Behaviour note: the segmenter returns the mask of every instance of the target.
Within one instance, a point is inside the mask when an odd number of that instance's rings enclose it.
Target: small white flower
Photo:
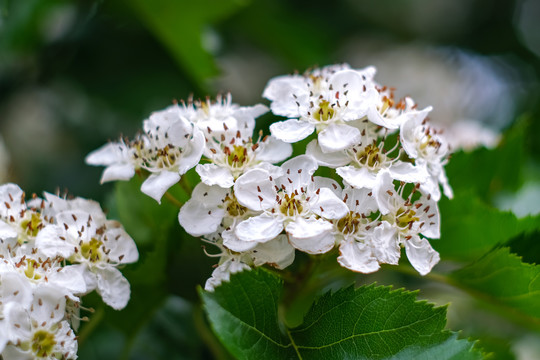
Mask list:
[[[437,202],[440,198],[441,194],[439,188],[440,183],[443,187],[444,194],[451,199],[453,194],[444,170],[444,165],[446,164],[449,153],[449,148],[448,144],[442,136],[434,129],[429,127],[425,120],[428,111],[424,110],[409,118],[401,124],[400,135],[401,143],[408,156],[416,160],[417,166],[425,168],[429,175],[426,180],[421,182],[421,189],[425,192],[430,193]]]
[[[253,141],[252,133],[242,129],[232,130],[230,129],[219,134],[208,130],[205,155],[211,162],[210,164],[198,164],[196,168],[197,173],[201,176],[201,181],[208,185],[212,185],[216,184],[224,188],[230,188],[234,183],[235,179],[251,168],[260,167],[271,167],[270,163],[275,163],[283,161],[292,154],[292,146],[289,144],[276,139],[272,136],[259,137],[259,141]]]
[[[393,227],[387,229],[385,236],[390,236],[397,244],[405,246],[407,256],[413,267],[422,275],[429,273],[434,265],[440,260],[439,254],[432,248],[427,239],[419,237],[420,234],[426,237],[435,239],[440,237],[440,223],[438,206],[431,195],[421,195],[419,199],[412,203],[410,197],[404,200],[400,194],[401,188],[396,191],[392,182],[392,178],[387,171],[381,173],[381,180],[373,191],[383,220],[389,223]]]
[[[378,93],[372,80],[375,71],[372,67],[360,70],[353,70],[346,66],[331,66],[300,76],[296,75],[278,77],[270,80],[262,96],[272,101],[271,108],[275,114],[289,117],[286,121],[273,123],[270,127],[272,134],[282,141],[289,142],[297,142],[307,137],[316,130],[322,151],[326,153],[342,150],[358,142],[361,132],[355,127],[350,125],[355,121],[364,118],[372,104],[378,97]]]
[[[238,202],[244,206],[255,211],[262,211],[261,215],[251,217],[238,224],[235,231],[241,241],[263,243],[276,238],[284,229],[288,235],[290,242],[295,248],[313,254],[327,252],[334,246],[334,238],[331,232],[332,224],[327,220],[341,218],[348,211],[346,206],[335,194],[331,189],[319,186],[320,180],[312,176],[317,167],[315,160],[311,156],[301,155],[286,162],[282,165],[283,175],[274,179],[268,172],[262,169],[254,169],[247,172],[236,181],[234,188]]]
[[[52,224],[43,229],[36,240],[36,244],[45,255],[52,257],[59,255],[69,260],[75,266],[79,266],[87,287],[87,292],[97,288],[105,303],[116,309],[121,309],[126,306],[130,296],[130,290],[128,282],[116,267],[120,265],[134,262],[138,260],[138,251],[132,238],[128,235],[120,224],[114,221],[104,221],[93,218],[92,214],[79,210],[61,212],[56,215],[56,224]]]
[[[41,287],[36,291],[34,299],[29,309],[23,307],[16,303],[11,303],[6,306],[5,318],[8,336],[10,341],[2,353],[3,359],[9,360],[20,359],[42,359],[46,360],[77,359],[77,340],[67,321],[63,320],[65,313],[65,299],[53,289],[46,287]]]

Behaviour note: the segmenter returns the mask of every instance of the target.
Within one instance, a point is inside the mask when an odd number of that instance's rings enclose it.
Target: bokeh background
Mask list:
[[[540,212],[540,0],[401,0],[358,1],[218,0],[110,0],[0,0],[0,135],[3,140],[0,150],[1,180],[16,182],[29,193],[64,191],[110,204],[114,184],[99,185],[100,169],[84,165],[84,156],[110,139],[134,135],[148,115],[171,104],[174,99],[202,98],[230,91],[234,101],[244,106],[266,101],[260,97],[267,81],[273,76],[344,61],[354,67],[377,66],[376,81],[396,88],[397,95],[411,95],[421,107],[433,106],[431,121],[446,130],[455,148],[494,147],[505,131],[519,122],[527,122],[525,145],[527,157],[519,192],[500,191],[487,199],[496,207],[513,210],[519,217]],[[161,308],[153,311],[151,320],[128,335],[114,326],[114,321],[123,321],[128,314],[100,324],[80,350],[80,359],[107,358],[145,358],[194,359],[216,357],[216,352],[208,349],[213,338],[201,329],[202,313],[196,307],[195,285],[204,281],[211,269],[198,244],[190,247],[200,255],[193,257],[178,255],[175,261],[181,264],[168,269],[167,293],[179,295],[165,299]],[[452,302],[449,327],[464,330],[465,337],[479,334],[494,341],[484,343],[500,359],[540,359],[540,338],[536,332],[490,317],[479,304],[467,302],[464,295],[429,286],[422,295],[442,303]],[[411,289],[424,286],[407,278],[372,277],[359,282],[401,283]],[[470,309],[452,316],[452,306]],[[274,118],[265,115],[262,126]]]

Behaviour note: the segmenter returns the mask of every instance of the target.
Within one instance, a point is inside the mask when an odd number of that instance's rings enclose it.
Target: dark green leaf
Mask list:
[[[471,193],[459,193],[451,201],[445,198],[440,201],[442,239],[431,241],[432,245],[445,258],[453,258],[458,260],[475,259],[481,256],[498,244],[503,244],[520,233],[540,229],[540,216],[519,219],[512,213],[508,211],[501,211],[486,204]]]
[[[138,16],[171,53],[178,62],[199,85],[203,85],[208,78],[218,75],[218,70],[212,56],[205,48],[203,42],[203,32],[206,26],[228,16],[244,4],[244,1],[224,0],[182,1],[156,0],[152,1],[140,0],[126,1],[135,11]]]
[[[415,301],[416,293],[400,290],[392,290],[388,287],[367,286],[356,289],[351,287],[323,295],[306,314],[303,324],[290,330],[280,320],[278,309],[283,286],[279,278],[262,270],[255,270],[231,276],[231,281],[220,286],[213,293],[200,291],[212,327],[222,342],[233,355],[241,359],[347,359],[429,358],[446,359],[478,359],[482,356],[472,349],[472,343],[466,340],[458,340],[456,335],[444,330],[446,322],[446,309],[442,307],[436,308],[425,302]]]
[[[472,294],[489,301],[505,306],[511,311],[516,311],[529,317],[531,321],[540,325],[540,304],[538,300],[540,295],[540,266],[524,263],[518,256],[511,254],[509,248],[504,247],[496,249],[472,264],[451,274],[450,278],[462,287],[470,289]]]

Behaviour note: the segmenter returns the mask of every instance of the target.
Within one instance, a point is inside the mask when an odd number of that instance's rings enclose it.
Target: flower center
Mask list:
[[[416,213],[413,209],[408,209],[400,208],[396,214],[396,221],[399,228],[405,228],[410,226],[415,222],[419,220],[419,218],[415,217]]]
[[[353,211],[349,211],[349,213],[339,220],[336,225],[338,230],[342,233],[347,235],[355,233],[361,223],[361,215]]]
[[[43,227],[42,219],[41,218],[41,214],[37,212],[32,212],[30,217],[23,220],[20,224],[24,234],[31,237],[36,237],[38,233]],[[20,235],[18,240],[19,244],[25,243],[25,238],[24,240]]]
[[[233,145],[233,151],[228,150],[227,157],[227,161],[229,165],[235,167],[242,166],[248,159],[247,149],[243,146],[235,145]]]
[[[300,199],[296,198],[294,193],[290,196],[287,194],[285,194],[279,206],[279,209],[284,215],[289,216],[293,216],[296,214],[302,213],[303,209],[302,203]]]
[[[386,161],[386,156],[381,152],[379,147],[374,144],[371,144],[364,147],[359,150],[355,147],[353,150],[356,161],[359,165],[367,167],[372,169],[377,168]]]
[[[88,242],[83,242],[81,246],[81,255],[86,259],[92,262],[96,262],[100,260],[101,256],[100,248],[103,244],[102,242],[94,238],[93,238]]]
[[[35,353],[37,357],[48,357],[52,355],[54,347],[56,344],[54,334],[48,332],[44,330],[38,330],[34,335],[32,339],[32,351]]]
[[[319,110],[315,111],[313,115],[314,118],[318,121],[327,121],[333,117],[334,115],[334,110],[329,102],[325,100],[321,100],[319,103]]]
[[[226,209],[228,213],[231,217],[243,216],[248,210],[247,208],[239,204],[234,194],[229,195],[231,196],[227,195],[225,198],[225,203]]]
[[[32,259],[26,259],[27,265],[26,269],[24,273],[28,279],[33,280],[39,280],[41,277],[41,275],[37,273],[36,272],[35,270],[40,266],[38,262]]]

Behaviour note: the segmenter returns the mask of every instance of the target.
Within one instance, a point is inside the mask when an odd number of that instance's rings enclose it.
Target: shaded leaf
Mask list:
[[[220,286],[213,293],[200,291],[212,327],[222,342],[233,355],[241,359],[296,359],[335,359],[339,358],[372,359],[398,358],[481,359],[480,353],[472,349],[472,343],[466,340],[458,340],[455,334],[443,330],[446,323],[446,309],[415,300],[417,294],[401,290],[392,290],[388,287],[367,286],[356,289],[349,287],[333,293],[326,293],[315,303],[305,316],[303,325],[288,330],[278,316],[279,301],[282,291],[282,284],[279,278],[262,270],[254,270],[233,275],[230,282]]]
[[[508,247],[495,249],[474,263],[450,274],[450,278],[460,286],[470,289],[472,294],[477,296],[505,306],[511,310],[513,309],[532,318],[531,320],[540,325],[540,303],[538,299],[540,295],[540,266],[525,263],[516,255],[511,253]]]
[[[481,256],[498,244],[503,244],[512,238],[524,232],[540,229],[540,215],[527,217],[519,219],[510,211],[501,211],[486,204],[474,195],[470,193],[461,193],[451,200],[444,198],[440,201],[441,219],[441,239],[431,241],[432,246],[445,258],[454,258],[458,260],[475,259]]]

